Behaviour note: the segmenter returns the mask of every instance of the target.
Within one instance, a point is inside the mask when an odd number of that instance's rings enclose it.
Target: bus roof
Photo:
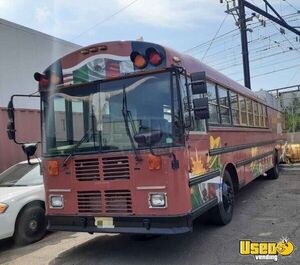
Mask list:
[[[204,71],[206,73],[207,79],[218,84],[256,100],[264,104],[266,103],[252,91],[200,61],[189,55],[180,53],[170,48],[153,43],[140,41],[114,41],[110,42],[99,43],[83,47],[61,58],[46,69],[45,74],[48,71],[55,72],[61,76],[61,84],[67,85],[115,77],[140,71],[146,71],[175,66],[180,66],[186,69],[188,73]],[[148,63],[143,69],[138,69],[132,61],[131,54],[136,53],[145,56],[149,49],[155,49],[162,57],[161,64],[154,66]]]

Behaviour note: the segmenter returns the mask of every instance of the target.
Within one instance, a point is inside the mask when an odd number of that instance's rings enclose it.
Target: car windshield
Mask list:
[[[131,150],[132,147],[126,126],[127,122],[131,136],[143,133],[148,133],[152,131],[160,131],[162,136],[159,142],[155,143],[154,147],[164,147],[175,145],[179,143],[179,137],[178,130],[174,129],[174,124],[179,124],[178,122],[172,123],[172,119],[179,119],[179,115],[177,93],[172,92],[171,75],[169,71],[163,73],[151,74],[116,80],[91,83],[83,86],[73,87],[65,87],[57,90],[51,95],[44,96],[43,101],[44,118],[43,125],[44,136],[43,147],[44,155],[70,154],[76,143],[81,142],[76,147],[76,153],[92,151],[101,152],[125,150]],[[134,141],[135,148],[145,148],[145,146]],[[124,110],[126,110],[126,114],[124,117]]]
[[[30,165],[26,163],[22,164],[17,164],[11,167],[2,173],[0,175],[0,187],[27,186],[39,185],[43,184],[43,178],[40,172],[40,168],[39,164]]]

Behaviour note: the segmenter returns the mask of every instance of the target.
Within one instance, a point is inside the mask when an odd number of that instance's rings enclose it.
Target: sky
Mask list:
[[[241,63],[240,35],[233,16],[225,13],[226,3],[221,4],[219,0],[97,0],[86,0],[82,1],[68,0],[0,0],[0,18],[8,20],[22,25],[84,46],[95,43],[114,40],[135,40],[141,37],[146,41],[154,42],[171,47],[181,52],[187,52],[239,82],[243,83],[243,73]],[[288,32],[280,34],[279,27],[267,21],[266,27],[262,26],[256,16],[253,21],[249,21],[249,30],[248,37],[250,53],[252,84],[253,90],[264,89],[270,89],[289,85],[300,84],[300,43],[295,34]],[[300,8],[300,0],[268,0],[293,26],[300,26],[300,13],[296,13]],[[263,0],[248,0],[263,8]],[[247,9],[247,16],[250,17],[252,12]],[[215,37],[215,41],[210,41]]]

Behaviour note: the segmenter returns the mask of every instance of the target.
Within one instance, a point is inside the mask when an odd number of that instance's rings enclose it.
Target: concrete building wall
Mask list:
[[[7,118],[6,108],[12,94],[29,94],[37,91],[37,83],[32,76],[36,72],[41,72],[53,62],[59,58],[81,47],[80,46],[48,35],[10,22],[0,18],[0,173],[9,166],[15,163],[27,159],[20,146],[16,145],[13,141],[9,141],[6,134]],[[17,136],[23,138],[23,141],[40,140],[40,127],[39,104],[38,100],[17,99],[14,106],[18,109],[16,117]]]
[[[64,55],[69,53],[79,48],[81,46],[59,39],[55,38],[46,34],[0,19],[0,102],[0,107],[6,107],[10,96],[15,93],[28,94],[37,91],[37,82],[34,80],[33,75],[36,71],[41,72],[53,62]],[[23,100],[18,107],[31,109],[40,107],[36,104],[32,105],[29,101]]]

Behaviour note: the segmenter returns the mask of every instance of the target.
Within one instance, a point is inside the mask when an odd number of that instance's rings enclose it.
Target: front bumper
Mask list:
[[[58,216],[48,215],[48,230],[53,231],[67,231],[78,232],[101,233],[125,233],[132,234],[130,233],[143,234],[179,234],[188,232],[192,231],[192,216],[188,214],[189,215],[170,217],[113,217],[113,227],[103,228],[105,227],[99,227],[95,225],[95,217],[81,216]]]
[[[0,240],[6,238],[13,236],[14,232],[14,225],[13,218],[6,212],[1,214],[0,215],[0,222],[1,226],[0,233]]]

